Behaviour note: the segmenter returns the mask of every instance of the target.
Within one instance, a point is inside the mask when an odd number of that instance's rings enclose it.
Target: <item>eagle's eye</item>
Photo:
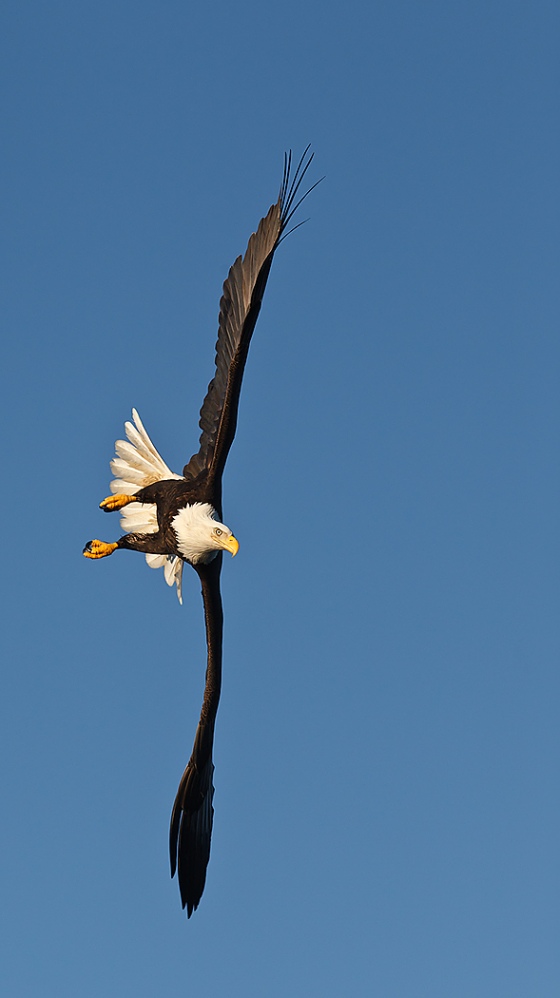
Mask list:
[[[223,531],[219,528],[214,528],[214,535],[218,537],[222,535]]]

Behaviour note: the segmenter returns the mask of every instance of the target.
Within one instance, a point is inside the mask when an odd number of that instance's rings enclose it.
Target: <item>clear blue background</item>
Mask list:
[[[555,998],[560,992],[559,930],[558,327],[558,63],[560,12],[557,3],[467,0],[207,4],[5,0],[0,39],[4,99],[2,320],[3,628],[1,891],[3,958],[0,985],[6,996],[301,998]],[[284,243],[277,256],[248,362],[237,437],[225,476],[225,518],[241,542],[240,556],[224,565],[225,672],[216,743],[215,831],[206,893],[188,924],[168,872],[167,831],[172,800],[192,743],[202,695],[205,660],[202,609],[194,572],[186,578],[184,608],[142,558],[124,553],[95,565],[80,556],[89,537],[117,538],[119,520],[96,509],[108,490],[113,443],[135,404],[166,461],[178,471],[198,445],[198,410],[211,375],[221,281],[279,190],[284,149],[300,152],[310,140],[317,155],[310,177],[328,176],[301,212],[312,220]]]

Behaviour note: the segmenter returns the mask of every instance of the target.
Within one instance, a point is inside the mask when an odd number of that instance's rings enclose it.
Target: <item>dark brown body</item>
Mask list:
[[[208,476],[203,474],[193,481],[172,479],[159,481],[139,490],[135,495],[137,502],[156,504],[159,530],[155,533],[148,534],[130,533],[125,535],[117,542],[119,547],[138,551],[144,553],[175,555],[180,556],[177,546],[177,538],[171,523],[179,510],[190,504],[199,503],[209,503],[216,509],[215,505],[209,497],[214,491],[208,488]]]

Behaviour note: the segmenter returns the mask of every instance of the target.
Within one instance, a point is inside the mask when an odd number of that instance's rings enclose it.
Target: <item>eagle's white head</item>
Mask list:
[[[194,503],[179,510],[171,522],[177,538],[177,547],[181,556],[193,565],[210,562],[220,550],[230,551],[234,557],[240,546],[228,527],[218,521],[216,511],[209,503]]]

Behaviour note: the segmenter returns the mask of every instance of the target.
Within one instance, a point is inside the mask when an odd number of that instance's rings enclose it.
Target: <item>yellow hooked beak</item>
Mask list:
[[[222,542],[222,547],[226,550],[231,552],[232,557],[236,555],[239,549],[239,544],[236,538],[232,535]]]

